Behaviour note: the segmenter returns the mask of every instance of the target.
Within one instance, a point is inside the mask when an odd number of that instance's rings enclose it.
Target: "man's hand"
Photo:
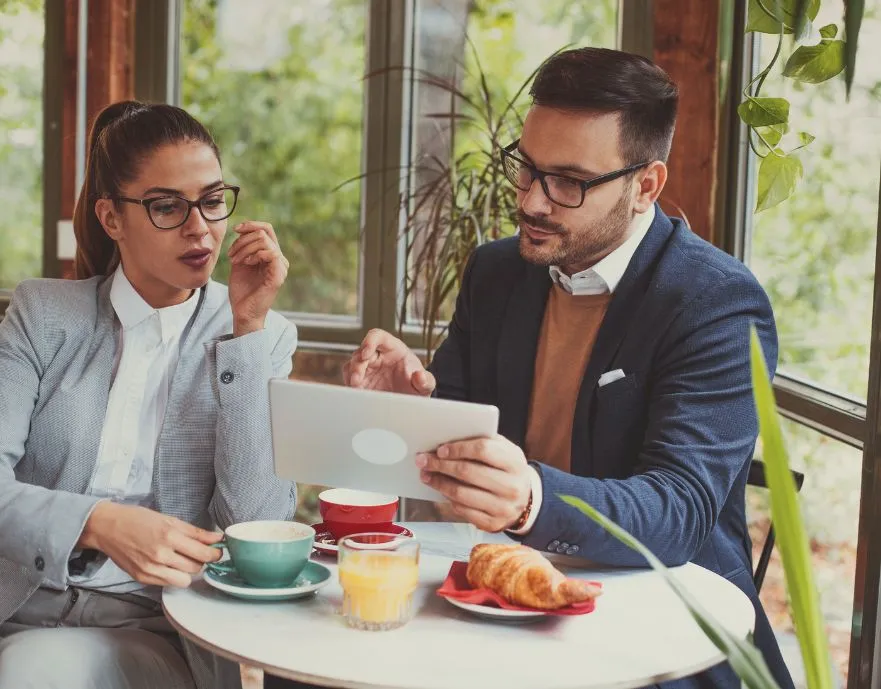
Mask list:
[[[77,545],[81,549],[93,549],[104,553],[136,581],[148,585],[187,587],[205,563],[218,560],[222,554],[220,550],[208,546],[221,540],[223,535],[204,530],[175,518],[140,506],[122,505],[110,502],[101,502],[95,508],[89,518]]]
[[[385,331],[376,329],[368,332],[359,349],[355,351],[350,360],[344,365],[343,374],[345,385],[352,387],[426,396],[433,392],[436,383],[433,375],[425,369],[421,361],[402,341]]]
[[[471,439],[440,446],[435,452],[418,455],[416,462],[421,469],[422,481],[450,500],[454,512],[477,527],[488,532],[498,532],[509,528],[516,523],[527,506],[531,491],[531,470],[521,449],[500,434],[491,438]]]

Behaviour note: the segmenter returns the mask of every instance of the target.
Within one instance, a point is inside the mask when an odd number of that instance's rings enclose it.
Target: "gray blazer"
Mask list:
[[[98,277],[83,281],[31,280],[20,283],[0,327],[0,624],[9,618],[38,587],[66,589],[69,558],[97,499],[87,494],[96,463],[120,327],[109,298],[111,280]],[[264,330],[232,339],[232,316],[225,286],[212,281],[200,290],[198,307],[182,336],[180,354],[155,455],[153,487],[159,511],[208,529],[247,520],[291,518],[296,506],[296,484],[280,480],[274,475],[268,404],[268,379],[290,374],[297,329],[278,313],[270,312]]]

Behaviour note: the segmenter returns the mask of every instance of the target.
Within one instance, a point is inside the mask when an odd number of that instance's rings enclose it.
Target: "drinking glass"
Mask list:
[[[339,576],[344,595],[342,612],[348,625],[359,629],[374,631],[395,629],[405,624],[412,617],[413,597],[418,584],[419,543],[411,537],[384,533],[362,533],[348,536],[340,540],[338,547]]]

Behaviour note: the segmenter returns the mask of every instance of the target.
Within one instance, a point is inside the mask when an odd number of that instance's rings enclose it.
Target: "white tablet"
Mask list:
[[[415,460],[416,453],[431,451],[444,443],[468,438],[492,436],[497,433],[499,412],[495,406],[281,379],[271,379],[269,391],[275,472],[282,479],[325,486],[358,489],[434,501],[445,501],[444,497],[421,482]]]

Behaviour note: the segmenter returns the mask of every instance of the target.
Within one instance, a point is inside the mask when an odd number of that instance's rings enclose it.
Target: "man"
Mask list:
[[[751,547],[745,519],[745,484],[757,433],[749,363],[749,325],[757,327],[771,371],[777,359],[776,329],[767,295],[743,264],[694,235],[681,220],[665,216],[655,203],[664,188],[678,100],[677,87],[662,70],[644,58],[616,51],[588,48],[557,53],[540,68],[531,90],[533,101],[519,139],[502,152],[509,180],[517,188],[519,236],[478,247],[467,266],[449,332],[427,372],[401,341],[382,331],[371,331],[345,368],[348,385],[493,404],[500,408],[499,436],[452,443],[418,459],[424,481],[447,497],[456,513],[483,530],[508,533],[539,550],[576,555],[611,565],[645,565],[644,560],[558,498],[561,493],[578,496],[628,530],[671,566],[693,561],[731,580],[753,600],[757,614],[755,640],[781,687],[793,686],[751,579]],[[728,663],[681,682],[681,686],[740,686]]]

